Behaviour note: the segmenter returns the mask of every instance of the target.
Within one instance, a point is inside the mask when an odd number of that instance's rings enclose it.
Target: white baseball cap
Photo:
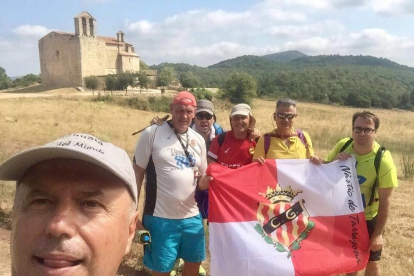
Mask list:
[[[239,115],[250,116],[250,121],[249,128],[253,128],[255,127],[256,119],[253,117],[251,107],[247,104],[242,103],[234,106],[231,112],[230,117],[230,118],[236,115]]]
[[[5,161],[0,167],[0,180],[19,181],[28,170],[33,166],[43,161],[52,159],[67,158],[81,160],[91,163],[111,172],[125,182],[135,202],[137,203],[137,189],[135,175],[131,161],[126,151],[109,143],[103,142],[91,135],[87,134],[71,134],[49,143],[43,146],[35,147],[17,154]]]

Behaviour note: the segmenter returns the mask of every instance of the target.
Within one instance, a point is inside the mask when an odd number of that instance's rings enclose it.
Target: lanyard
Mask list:
[[[183,149],[188,160],[190,164],[190,167],[195,167],[195,164],[192,157],[190,155],[188,151],[189,139],[188,130],[187,128],[186,137],[187,141],[186,142],[186,146],[184,146],[184,144],[179,134],[172,124],[170,119],[170,121],[167,122],[170,127],[171,127],[175,134]]]

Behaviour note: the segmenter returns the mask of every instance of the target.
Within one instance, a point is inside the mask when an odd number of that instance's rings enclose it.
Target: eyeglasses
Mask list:
[[[290,120],[296,117],[297,115],[298,114],[284,113],[276,113],[277,117],[281,119],[286,119],[286,118]]]
[[[364,132],[366,134],[371,134],[377,130],[370,128],[368,128],[354,127],[353,130],[354,133],[359,133]]]
[[[208,120],[212,119],[213,115],[212,115],[208,113],[207,113],[200,112],[196,114],[196,116],[199,120],[203,120],[204,119]]]

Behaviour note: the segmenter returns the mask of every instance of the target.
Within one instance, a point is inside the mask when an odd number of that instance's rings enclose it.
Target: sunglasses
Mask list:
[[[286,119],[286,118],[290,120],[296,117],[297,114],[285,113],[276,113],[277,117],[281,119]]]
[[[197,119],[202,120],[204,119],[209,120],[213,118],[213,115],[212,115],[208,113],[203,113],[201,112],[196,114]]]
[[[366,134],[372,134],[375,130],[376,129],[368,128],[354,127],[353,130],[354,133],[359,133],[364,132]]]

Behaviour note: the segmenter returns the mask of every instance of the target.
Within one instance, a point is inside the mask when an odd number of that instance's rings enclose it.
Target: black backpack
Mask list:
[[[387,149],[383,146],[381,146],[377,152],[374,161],[374,165],[376,173],[376,178],[374,182],[374,184],[372,188],[370,199],[367,206],[369,206],[373,204],[375,195],[375,192],[379,184],[379,171],[381,163],[381,160],[383,155],[386,150]],[[353,138],[349,138],[349,140],[344,144],[340,150],[340,152],[342,152],[353,142]],[[375,201],[378,201],[378,199],[375,199]]]

